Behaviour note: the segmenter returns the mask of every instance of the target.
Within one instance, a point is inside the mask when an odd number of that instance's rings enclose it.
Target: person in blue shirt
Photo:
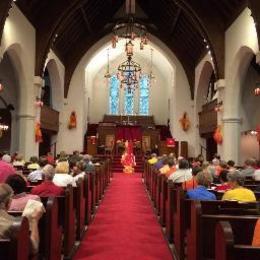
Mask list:
[[[187,196],[189,199],[196,200],[216,200],[216,198],[215,194],[214,194],[207,190],[207,189],[213,181],[211,174],[210,174],[205,170],[200,172],[199,172],[196,177],[197,184],[198,184],[197,188],[190,190],[187,192]]]

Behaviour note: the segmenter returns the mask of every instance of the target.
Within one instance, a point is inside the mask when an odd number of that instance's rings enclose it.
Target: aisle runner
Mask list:
[[[146,194],[139,174],[135,174],[131,176],[116,173],[112,182],[105,195],[105,197],[98,211],[94,221],[91,225],[74,259],[79,260],[83,259],[100,260],[141,260],[160,259],[165,260],[172,259],[170,252],[148,198]]]

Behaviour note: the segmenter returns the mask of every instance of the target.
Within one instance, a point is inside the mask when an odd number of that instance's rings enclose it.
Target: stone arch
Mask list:
[[[55,110],[60,111],[62,110],[63,94],[62,85],[61,76],[59,72],[57,63],[56,63],[55,59],[50,59],[47,64],[46,63],[45,69],[48,69],[50,79],[51,83],[51,90],[52,102],[52,106]]]
[[[6,79],[3,80],[8,82],[6,84],[7,92],[8,90],[8,85],[11,89],[10,91],[15,93],[7,94],[8,98],[6,100],[6,106],[9,111],[10,109],[11,117],[11,132],[10,139],[11,137],[10,146],[10,152],[18,151],[20,147],[19,130],[19,123],[17,119],[19,115],[26,113],[26,104],[28,101],[26,98],[26,89],[22,87],[22,83],[25,80],[24,71],[22,64],[21,57],[22,50],[21,46],[17,43],[16,43],[9,46],[5,51],[1,63],[4,62],[7,70],[3,73],[6,73]]]
[[[230,64],[233,64],[229,71],[229,76],[230,80],[231,81],[227,82],[227,85],[225,93],[225,97],[224,118],[239,118],[240,116],[240,111],[239,106],[240,108],[241,94],[241,89],[248,69],[251,61],[254,55],[254,51],[250,48],[246,46],[242,46],[237,53],[232,63]],[[228,101],[232,100],[232,102]]]
[[[214,69],[212,65],[209,61],[205,61],[204,63],[200,74],[199,77],[198,85],[196,89],[196,96],[195,94],[196,100],[195,98],[196,106],[196,111],[199,112],[201,111],[203,103],[204,104],[205,104],[205,100],[207,95],[208,87],[209,82],[213,72],[214,72]]]

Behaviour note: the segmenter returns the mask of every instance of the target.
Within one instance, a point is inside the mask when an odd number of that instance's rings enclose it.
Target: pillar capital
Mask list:
[[[220,91],[224,89],[226,85],[225,79],[220,79],[216,81],[215,84],[215,89],[216,91]]]
[[[223,123],[226,124],[241,124],[242,122],[241,118],[233,117],[224,117],[222,120]]]
[[[260,53],[259,51],[256,55],[256,63],[260,65]]]
[[[38,76],[34,76],[34,85],[40,88],[44,86],[44,79],[42,77]]]

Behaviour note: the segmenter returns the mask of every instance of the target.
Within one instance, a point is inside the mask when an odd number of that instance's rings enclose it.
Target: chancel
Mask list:
[[[254,0],[109,0],[33,0],[0,0],[0,259],[13,260],[43,259],[50,260],[72,259],[109,260],[179,259],[198,260],[206,259],[227,260],[233,259],[250,260],[260,259],[260,27],[260,0]]]

